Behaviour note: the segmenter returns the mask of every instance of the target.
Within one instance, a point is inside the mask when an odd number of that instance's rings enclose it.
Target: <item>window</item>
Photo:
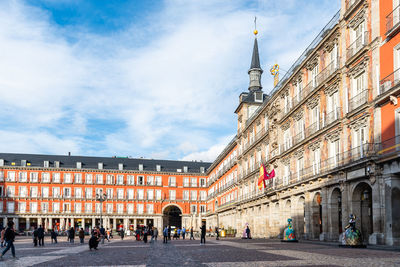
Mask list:
[[[75,188],[75,198],[79,198],[78,199],[82,198],[82,188]]]
[[[175,200],[176,198],[176,191],[174,190],[169,190],[169,199],[171,200]]]
[[[85,188],[85,193],[86,199],[91,199],[92,198],[92,194],[93,192],[92,188]]]
[[[37,202],[30,202],[30,212],[33,213],[37,213],[38,209],[37,211],[38,204],[37,206]]]
[[[33,197],[37,197],[38,195],[38,189],[35,185],[34,187],[30,187],[30,196]]]
[[[313,160],[314,159],[312,163],[313,169],[313,173],[314,175],[319,173],[320,167],[320,149],[318,149],[320,148],[316,149],[312,152],[313,156]]]
[[[96,203],[95,206],[95,212],[99,214],[100,214],[102,210],[102,205],[101,207],[100,203]]]
[[[49,161],[44,161],[44,166],[43,164],[44,168],[49,168]]]
[[[200,187],[206,187],[206,179],[205,178],[201,178],[199,179],[200,183]]]
[[[63,211],[66,213],[70,213],[71,211],[71,204],[69,203],[63,203]]]
[[[106,206],[106,212],[109,213],[113,213],[113,204],[109,203],[107,203]]]
[[[106,175],[106,183],[109,184],[114,184],[114,175]]]
[[[193,201],[197,200],[197,191],[193,190],[189,193],[191,194],[191,200]]]
[[[124,180],[124,176],[122,175],[117,175],[117,184],[119,185],[123,185],[124,183],[123,184]]]
[[[127,206],[127,210],[128,214],[133,214],[134,212],[134,205],[132,204],[128,204]]]
[[[353,132],[353,138],[352,142],[353,154],[358,155],[362,158],[365,153],[365,148],[364,144],[368,143],[367,142],[367,138],[366,133],[367,135],[367,131],[366,127],[362,127],[358,129],[355,129]]]
[[[188,190],[184,190],[183,193],[183,200],[189,200],[189,191]]]
[[[157,176],[155,177],[156,181],[156,185],[158,186],[162,186],[162,177],[161,176]]]
[[[44,173],[42,173],[42,182],[45,183],[49,183],[50,181],[50,174],[46,172]]]
[[[200,213],[205,213],[206,211],[206,206],[204,205],[200,205]]]
[[[119,199],[123,199],[124,197],[124,189],[117,189],[117,198]]]
[[[161,200],[162,198],[161,190],[156,190],[156,200]]]
[[[44,198],[48,198],[49,196],[49,187],[42,187],[42,197]]]
[[[98,163],[98,169],[103,169],[103,163]]]
[[[144,190],[142,189],[137,189],[137,198],[140,200],[144,199]]]
[[[340,151],[340,141],[339,139],[330,143],[329,152],[330,163],[331,167],[336,167],[339,161]]]
[[[134,199],[134,190],[132,189],[127,189],[127,198],[130,200]]]
[[[161,171],[161,165],[156,165],[156,171],[159,172]]]
[[[81,213],[82,212],[82,208],[81,203],[75,203],[74,208],[74,212],[77,213]]]
[[[285,130],[284,133],[283,137],[284,139],[284,149],[286,150],[290,148],[291,147],[291,143],[290,128],[289,128]]]
[[[176,184],[176,177],[169,177],[169,186],[174,186],[175,188]]]
[[[52,188],[53,194],[53,198],[59,198],[60,196],[60,188],[58,187],[54,187]]]
[[[65,173],[64,176],[64,183],[72,183],[72,177],[71,173]]]
[[[70,198],[71,196],[71,188],[66,187],[64,188],[63,189],[63,196],[66,198]]]
[[[316,87],[318,85],[317,82],[317,78],[319,66],[318,63],[312,70],[312,83],[313,87]]]
[[[10,213],[14,213],[14,207],[15,203],[13,202],[7,202],[7,212]]]
[[[365,88],[365,73],[363,73],[357,76],[353,79],[353,97],[354,97],[360,94]]]
[[[191,205],[191,213],[196,214],[197,212],[197,206],[195,205]]]
[[[327,97],[327,119],[332,121],[338,118],[338,112],[339,102],[338,91]]]
[[[205,167],[200,167],[200,173],[204,173],[205,171]]]
[[[77,169],[81,169],[82,167],[82,163],[80,162],[76,162],[76,167]]]
[[[143,214],[143,208],[144,208],[143,204],[137,204],[137,213],[139,214]]]
[[[184,177],[183,180],[183,186],[185,187],[189,187],[189,177]]]
[[[113,189],[111,188],[107,188],[106,191],[107,199],[112,199],[113,197]]]
[[[123,214],[124,210],[124,205],[122,204],[117,204],[117,213],[119,214]]]
[[[130,185],[134,185],[135,183],[134,182],[135,178],[134,175],[127,175],[127,184]]]
[[[153,200],[154,198],[154,190],[150,189],[152,190],[147,190],[147,199],[149,200]]]
[[[289,95],[287,94],[285,94],[284,97],[284,107],[285,113],[288,113],[291,108]]]
[[[38,173],[36,172],[31,172],[30,175],[30,181],[33,182],[38,182]]]
[[[143,171],[143,164],[139,164],[138,169],[140,170],[138,171]]]
[[[298,140],[300,140],[304,139],[305,135],[304,137],[304,121],[305,120],[301,119],[297,121],[296,122],[296,131],[298,135]]]
[[[319,109],[319,104],[312,108],[311,111],[311,121],[312,133],[313,133],[318,130],[319,130],[320,124],[319,125],[320,117],[319,113],[320,107]]]
[[[88,184],[92,184],[93,182],[93,175],[91,174],[86,174],[85,177],[85,183]]]
[[[26,202],[19,202],[18,205],[18,211],[21,213],[25,213],[26,211]]]
[[[137,176],[137,185],[144,185],[144,176]]]
[[[184,166],[183,169],[186,174],[188,171],[188,167],[186,166]]]
[[[200,200],[205,201],[206,199],[206,195],[207,197],[206,191],[200,191]]]
[[[49,211],[49,206],[48,202],[42,202],[41,205],[41,209],[42,213],[48,213]]]
[[[52,181],[53,179],[53,183],[60,183],[60,173],[53,173],[53,174],[52,177],[53,175]]]
[[[153,204],[147,204],[146,209],[147,213],[149,214],[153,214],[154,210],[153,209]]]
[[[27,172],[19,172],[19,181],[22,182],[27,182]]]
[[[88,213],[92,213],[92,204],[90,203],[85,203],[85,212]]]
[[[11,171],[8,171],[7,176],[7,181],[15,182],[16,175],[15,172]]]
[[[302,98],[302,90],[303,88],[302,81],[300,78],[296,83],[295,88],[296,92],[297,102],[300,102]]]
[[[54,161],[54,167],[56,168],[60,168],[60,161]]]
[[[80,173],[75,173],[74,175],[74,179],[75,183],[80,183],[78,184],[82,183],[82,174]]]
[[[52,205],[52,209],[53,213],[57,213],[60,212],[60,203],[56,202],[53,202]]]
[[[0,182],[4,181],[4,171],[0,171]]]
[[[154,176],[147,176],[147,185],[154,185]]]
[[[118,167],[119,170],[123,170],[124,166],[124,164],[123,163],[119,163],[118,166]]]
[[[22,197],[26,197],[27,195],[27,187],[25,186],[20,186],[19,189],[19,196]]]
[[[191,178],[191,187],[197,187],[197,178],[193,178],[195,177]]]
[[[297,163],[297,177],[296,177],[299,181],[302,176],[302,173],[304,169],[304,158],[302,157],[300,158],[298,158]]]
[[[103,184],[103,174],[97,174],[96,177],[96,184]]]

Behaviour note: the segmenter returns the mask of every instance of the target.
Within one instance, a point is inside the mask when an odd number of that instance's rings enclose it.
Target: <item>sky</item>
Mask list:
[[[262,82],[265,94],[272,90],[273,81],[268,69],[275,63],[279,63],[282,76],[340,8],[340,0],[228,0],[168,0],[162,1],[140,0],[0,0],[0,152],[46,154],[98,156],[127,156],[160,159],[213,161],[235,135],[237,130],[237,118],[234,111],[239,103],[239,94],[248,90],[248,75],[254,38],[254,17],[257,17],[258,40],[261,64],[264,71]]]

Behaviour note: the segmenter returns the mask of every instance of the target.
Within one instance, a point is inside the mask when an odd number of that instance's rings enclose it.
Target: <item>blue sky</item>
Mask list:
[[[265,93],[272,89],[272,80],[268,71],[272,64],[279,63],[282,69],[289,69],[291,65],[339,8],[339,1],[325,0],[238,1],[201,1],[179,0],[174,1],[38,0],[0,0],[0,89],[2,93],[0,100],[0,145],[2,152],[64,154],[71,152],[76,155],[119,156],[212,161],[236,133],[236,117],[234,113],[240,92],[247,90],[249,66],[254,38],[252,34],[254,15],[258,18],[260,60],[265,71],[262,80]]]

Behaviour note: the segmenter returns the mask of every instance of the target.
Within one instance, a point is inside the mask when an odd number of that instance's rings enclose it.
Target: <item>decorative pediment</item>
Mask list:
[[[319,55],[315,53],[309,60],[306,65],[306,67],[308,70],[312,70],[317,64],[318,66],[319,59]]]
[[[356,130],[363,127],[367,127],[368,125],[369,114],[367,114],[363,116],[350,122],[349,124],[349,128],[353,130]]]
[[[359,25],[364,21],[365,21],[366,8],[363,8],[350,20],[348,24],[348,28],[352,28],[353,29],[357,27]]]
[[[337,45],[338,45],[338,41],[340,37],[340,32],[338,28],[335,33],[331,36],[329,40],[325,42],[324,47],[324,51],[330,53],[336,44]]]
[[[293,116],[293,118],[297,121],[303,118],[304,114],[304,110],[302,108],[298,110]]]
[[[290,161],[291,157],[287,156],[286,157],[281,159],[282,164],[287,165],[291,164],[290,163]]]
[[[308,100],[306,104],[309,109],[311,109],[315,107],[319,104],[320,96],[318,92],[317,94],[312,97]]]
[[[309,144],[308,148],[312,151],[316,151],[315,150],[320,148],[320,139],[319,139],[315,141],[310,144]]]
[[[294,154],[293,154],[295,158],[300,158],[304,156],[304,148],[302,148],[294,152]]]
[[[325,95],[331,96],[333,94],[339,90],[340,82],[341,80],[339,75],[338,78],[335,79],[332,83],[327,86],[324,90]]]
[[[289,87],[286,87],[286,88],[282,90],[281,97],[282,98],[283,98],[288,95],[289,95]]]
[[[342,132],[342,128],[338,128],[326,134],[325,138],[331,142],[332,142],[336,141],[340,139],[340,136]]]
[[[366,56],[366,57],[357,64],[350,69],[348,73],[349,76],[352,77],[356,76],[362,72],[365,72],[368,66],[369,61],[369,57]]]
[[[283,131],[287,130],[290,126],[290,122],[289,119],[286,123],[282,124],[282,125],[281,127]]]
[[[293,85],[297,85],[296,84],[301,82],[302,81],[303,73],[304,75],[303,71],[300,71],[294,76],[293,81]]]

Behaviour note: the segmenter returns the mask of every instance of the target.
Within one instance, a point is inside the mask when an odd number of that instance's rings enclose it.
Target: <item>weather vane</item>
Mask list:
[[[256,23],[256,21],[257,19],[255,15],[254,24],[255,28],[254,29],[254,34],[257,35],[258,33]]]

